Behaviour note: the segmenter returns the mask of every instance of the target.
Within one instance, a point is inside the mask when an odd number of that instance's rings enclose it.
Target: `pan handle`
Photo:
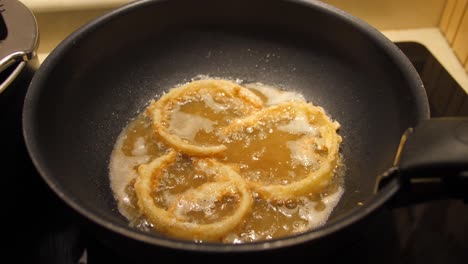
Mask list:
[[[411,204],[431,200],[447,198],[463,199],[468,203],[468,117],[457,118],[438,118],[425,120],[415,127],[407,130],[403,136],[395,160],[395,171],[399,179],[400,191],[394,200],[397,205]]]

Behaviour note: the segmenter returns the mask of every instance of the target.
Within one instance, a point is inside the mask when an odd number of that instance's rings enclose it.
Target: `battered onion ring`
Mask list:
[[[147,110],[148,115],[152,117],[154,127],[157,132],[169,145],[183,153],[197,156],[202,155],[204,156],[216,154],[226,150],[226,146],[221,144],[213,146],[199,146],[185,141],[178,136],[168,131],[164,124],[167,117],[165,113],[168,107],[173,107],[174,102],[180,101],[190,97],[189,93],[197,93],[202,90],[213,90],[217,89],[221,90],[229,96],[240,99],[244,102],[245,106],[254,109],[259,109],[263,106],[263,102],[259,97],[249,90],[233,82],[224,80],[207,79],[194,81],[176,88],[171,89],[168,93],[163,96],[157,101],[153,100]],[[250,114],[252,111],[248,111]]]
[[[327,148],[327,155],[322,161],[318,170],[312,172],[306,177],[300,180],[287,184],[264,184],[255,181],[247,180],[250,186],[266,199],[281,200],[294,199],[301,195],[321,192],[328,184],[332,177],[339,158],[338,152],[342,138],[335,131],[340,127],[338,123],[331,120],[325,113],[322,107],[313,106],[311,103],[301,102],[288,102],[265,108],[245,118],[236,121],[222,129],[224,134],[229,137],[230,134],[245,130],[248,127],[258,127],[265,123],[265,119],[273,119],[273,123],[285,118],[290,119],[294,118],[295,111],[305,113],[309,118],[313,118],[313,122],[318,125],[318,129],[323,139],[323,146]]]
[[[195,190],[190,190],[178,197],[177,201],[192,196],[198,196],[193,193],[211,188],[211,193],[219,196],[227,193],[231,193],[231,189],[235,188],[239,195],[239,205],[235,212],[231,215],[223,218],[219,221],[207,224],[201,224],[186,222],[184,218],[174,214],[173,206],[169,206],[168,210],[157,207],[151,194],[154,192],[151,186],[157,186],[162,175],[162,171],[176,161],[177,154],[174,150],[167,154],[147,164],[139,166],[138,171],[139,174],[134,185],[139,207],[142,212],[155,227],[156,230],[181,238],[203,240],[218,241],[238,225],[250,210],[253,204],[253,200],[247,185],[240,175],[235,172],[231,167],[222,164],[212,159],[203,159],[211,173],[215,174],[217,182],[205,183]],[[219,189],[230,186],[228,190],[222,191]]]

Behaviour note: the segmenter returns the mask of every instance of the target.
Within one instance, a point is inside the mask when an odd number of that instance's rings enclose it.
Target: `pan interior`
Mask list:
[[[199,75],[260,82],[302,92],[310,102],[325,108],[328,113],[342,125],[339,132],[343,138],[341,152],[346,166],[345,193],[330,220],[345,216],[361,202],[367,202],[372,195],[376,176],[391,165],[400,136],[405,129],[414,124],[421,114],[417,109],[420,103],[414,86],[388,52],[352,22],[316,5],[305,6],[297,3],[277,1],[235,1],[220,4],[216,1],[207,1],[205,6],[196,1],[183,1],[186,8],[180,8],[179,1],[160,1],[136,4],[89,25],[68,39],[52,53],[42,66],[31,86],[27,102],[25,118],[25,134],[33,157],[46,180],[68,201],[79,205],[82,211],[118,226],[127,227],[127,221],[119,213],[109,185],[108,166],[110,154],[117,137],[126,124],[156,96],[176,85],[186,82]]]

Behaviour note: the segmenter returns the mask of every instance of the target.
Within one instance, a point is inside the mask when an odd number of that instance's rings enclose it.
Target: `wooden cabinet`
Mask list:
[[[468,0],[447,0],[445,4],[439,26],[441,30],[444,34],[448,42],[452,47],[456,55],[468,73]]]

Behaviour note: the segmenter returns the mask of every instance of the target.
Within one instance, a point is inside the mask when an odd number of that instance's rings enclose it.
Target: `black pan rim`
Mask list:
[[[260,251],[296,245],[308,241],[314,240],[329,235],[355,223],[386,203],[398,191],[398,184],[395,180],[389,184],[362,206],[354,210],[345,218],[340,219],[315,230],[294,236],[267,241],[242,244],[198,243],[167,238],[160,238],[133,230],[126,226],[109,222],[89,211],[71,197],[64,193],[59,183],[43,165],[44,161],[38,154],[38,147],[34,136],[33,121],[35,110],[38,106],[38,99],[42,88],[46,83],[48,75],[59,61],[63,54],[72,48],[75,42],[82,38],[86,37],[87,33],[123,15],[136,9],[143,8],[147,5],[161,3],[169,0],[143,0],[130,3],[95,19],[80,28],[65,39],[54,49],[43,63],[34,77],[29,87],[25,100],[23,111],[23,134],[29,154],[38,172],[47,184],[65,203],[90,221],[95,223],[99,226],[116,233],[148,244],[176,249],[217,253],[228,252],[239,252]],[[373,27],[353,16],[325,3],[305,0],[281,0],[292,4],[301,5],[307,8],[314,8],[338,17],[346,22],[351,24],[373,39],[377,45],[387,52],[397,65],[401,68],[405,78],[413,89],[417,103],[416,110],[416,115],[419,121],[429,118],[429,108],[426,94],[421,79],[407,57],[388,39]]]

